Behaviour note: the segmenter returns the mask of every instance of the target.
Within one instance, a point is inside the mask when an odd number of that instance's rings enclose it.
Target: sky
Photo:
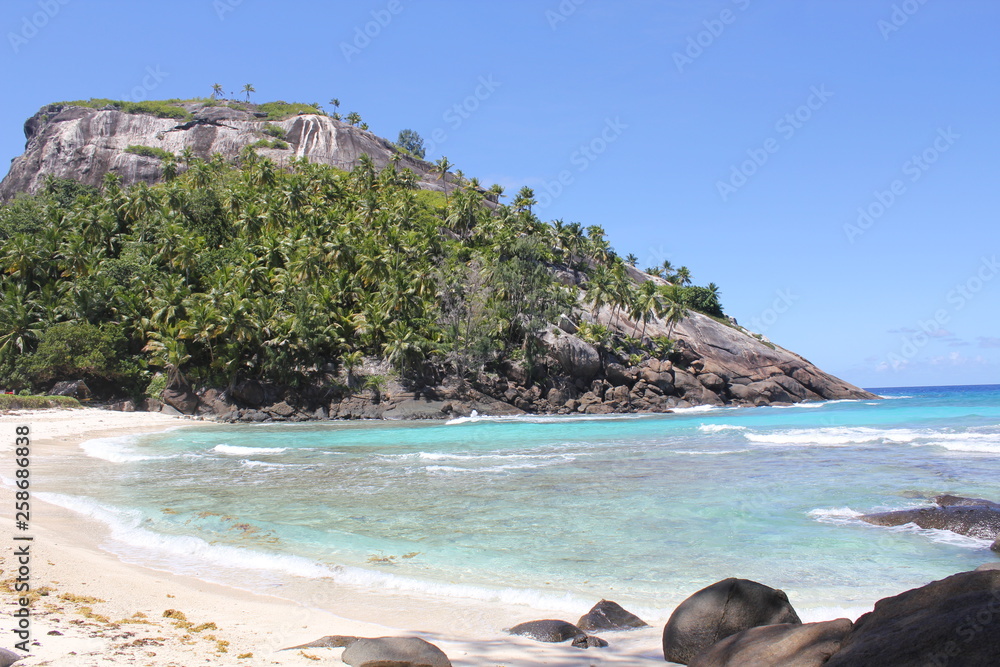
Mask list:
[[[24,150],[23,122],[47,102],[95,97],[138,100],[208,96],[217,82],[237,97],[245,82],[254,85],[253,101],[341,102],[340,112],[358,111],[374,133],[392,139],[405,127],[423,135],[431,161],[446,155],[466,176],[505,186],[509,195],[526,184],[535,190],[540,217],[602,226],[620,255],[635,254],[640,268],[669,262],[689,267],[696,284],[717,283],[728,315],[836,375],[863,387],[1000,383],[1000,168],[1000,39],[1000,4],[993,0],[504,0],[364,0],[344,1],[176,0],[169,3],[101,0],[6,0],[0,7],[0,63],[7,102],[0,106],[0,157],[10,161]]]

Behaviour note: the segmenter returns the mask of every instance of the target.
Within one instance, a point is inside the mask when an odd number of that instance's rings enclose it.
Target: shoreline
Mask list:
[[[32,497],[31,589],[45,593],[32,602],[31,653],[17,665],[69,665],[122,664],[189,665],[194,655],[204,665],[312,665],[317,658],[339,664],[340,648],[279,651],[329,635],[384,636],[420,636],[444,649],[454,665],[518,665],[575,664],[588,659],[607,664],[664,664],[660,648],[660,626],[635,631],[602,633],[612,646],[583,652],[566,644],[546,644],[507,635],[502,629],[524,621],[548,617],[565,618],[566,614],[510,604],[371,590],[354,590],[319,580],[303,579],[294,586],[304,603],[281,596],[290,589],[267,595],[129,563],[100,547],[110,529],[99,521]],[[125,413],[86,408],[70,410],[17,411],[0,416],[0,422],[8,436],[0,444],[4,457],[13,457],[13,426],[27,423],[31,428],[33,466],[44,467],[42,460],[90,439],[132,435],[209,422],[145,412]],[[3,521],[13,521],[13,489],[4,483],[1,495]],[[4,606],[13,612],[17,599],[7,584]],[[0,564],[9,580],[13,562],[6,552]],[[2,646],[12,649],[15,639],[12,635]]]

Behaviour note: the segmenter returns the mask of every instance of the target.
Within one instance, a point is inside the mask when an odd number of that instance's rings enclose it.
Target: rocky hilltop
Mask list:
[[[870,399],[876,396],[828,374],[805,359],[736,324],[735,320],[708,316],[691,310],[679,321],[669,323],[655,315],[646,324],[633,321],[625,308],[595,307],[587,300],[588,274],[584,260],[571,254],[561,263],[546,263],[552,279],[578,294],[577,305],[534,334],[544,359],[530,368],[512,359],[473,379],[450,377],[443,366],[433,382],[419,385],[391,381],[383,387],[333,392],[328,385],[291,388],[245,377],[225,388],[173,386],[150,406],[216,415],[224,419],[250,421],[328,418],[429,418],[470,414],[474,409],[483,414],[660,412],[697,405],[754,406],[837,399]],[[438,190],[443,186],[432,164],[405,154],[388,140],[316,112],[269,121],[251,105],[243,109],[203,103],[176,104],[184,118],[166,118],[151,114],[64,104],[45,106],[24,124],[28,144],[0,186],[0,197],[7,200],[20,192],[35,193],[49,175],[99,186],[107,173],[117,174],[124,185],[162,180],[165,159],[210,159],[215,153],[232,160],[249,145],[279,166],[299,157],[349,171],[367,155],[378,168],[392,163],[415,172],[420,188]],[[618,340],[632,340],[642,325],[642,350],[654,339],[673,339],[673,350],[661,355],[615,354],[612,346],[598,344],[581,329],[599,327]],[[668,288],[665,279],[627,267],[627,280],[636,288],[651,281]],[[391,375],[380,359],[367,359],[372,373]],[[62,389],[69,394],[87,391],[70,381]],[[505,207],[487,202],[501,216]]]
[[[262,114],[226,106],[206,106],[203,102],[177,105],[188,111],[188,118],[164,118],[142,113],[128,113],[111,107],[100,109],[64,104],[46,105],[24,123],[26,145],[24,154],[14,159],[9,172],[0,185],[0,200],[8,200],[20,192],[36,192],[48,175],[73,179],[92,186],[99,186],[106,173],[117,173],[125,187],[140,182],[155,183],[163,178],[163,163],[158,157],[125,152],[131,146],[143,146],[179,154],[187,148],[198,158],[209,159],[215,152],[227,157],[236,157],[244,147],[274,137],[264,131],[280,127],[287,148],[259,147],[257,152],[281,165],[294,158],[302,158],[347,170],[356,166],[361,155],[368,154],[378,168],[384,167],[396,156],[400,168],[409,168],[419,177],[421,188],[441,190],[443,184],[432,171],[433,165],[397,150],[391,142],[352,125],[321,114],[302,114],[283,120],[267,121]]]

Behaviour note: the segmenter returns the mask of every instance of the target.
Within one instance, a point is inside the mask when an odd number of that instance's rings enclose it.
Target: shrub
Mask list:
[[[59,380],[71,380],[75,379],[104,381],[118,384],[134,372],[122,363],[125,346],[125,338],[115,325],[109,324],[97,326],[84,322],[62,322],[50,326],[42,332],[36,351],[21,358],[19,365],[30,381],[39,386]]]
[[[282,101],[276,101],[257,105],[256,109],[258,112],[267,113],[267,121],[283,120],[301,113],[310,114],[323,114],[320,110],[313,106],[307,104],[297,103],[289,103]]]
[[[280,127],[272,123],[268,122],[261,128],[261,132],[277,139],[286,140],[286,132]]]
[[[283,140],[279,139],[268,140],[266,139],[262,139],[250,145],[256,148],[264,148],[287,149],[289,148],[289,144]]]
[[[125,150],[126,153],[130,153],[142,156],[154,158],[163,160],[169,157],[173,157],[172,153],[161,148],[143,145],[130,145]]]
[[[190,119],[193,115],[180,105],[184,101],[176,99],[168,100],[150,100],[137,102],[121,100],[113,100],[105,98],[90,98],[92,99],[61,102],[57,104],[64,106],[79,106],[98,109],[111,108],[130,114],[145,114],[165,118]]]

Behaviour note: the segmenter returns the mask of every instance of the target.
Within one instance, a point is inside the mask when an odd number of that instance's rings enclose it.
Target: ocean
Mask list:
[[[688,594],[727,576],[750,578],[784,590],[806,621],[862,614],[878,599],[997,559],[989,541],[908,526],[885,529],[860,522],[861,513],[923,506],[942,492],[1000,501],[1000,389],[1000,385],[874,389],[885,401],[838,401],[758,408],[692,408],[665,415],[477,417],[441,422],[375,422],[192,426],[148,435],[87,441],[76,452],[33,462],[36,497],[103,521],[111,528],[103,547],[126,561],[278,595],[302,586],[397,590],[416,594],[524,604],[579,615],[600,598],[613,599],[652,622],[664,620]]]

